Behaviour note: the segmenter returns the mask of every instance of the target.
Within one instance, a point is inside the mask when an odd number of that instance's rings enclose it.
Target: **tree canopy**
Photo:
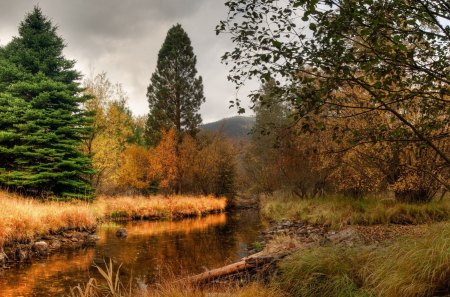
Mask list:
[[[291,0],[287,1],[269,0],[231,0],[226,2],[229,12],[228,18],[217,25],[217,33],[229,33],[235,45],[234,50],[225,54],[223,60],[233,64],[228,78],[240,87],[247,79],[258,78],[263,82],[274,80],[283,94],[282,99],[293,104],[296,117],[306,118],[310,114],[328,108],[331,114],[349,117],[364,113],[382,112],[399,124],[390,126],[385,125],[371,126],[364,138],[353,139],[358,142],[405,141],[423,144],[433,149],[448,167],[450,163],[450,148],[441,146],[441,140],[449,135],[450,91],[449,85],[450,7],[446,1],[419,1],[397,0],[381,1],[365,0],[361,1],[345,0]],[[254,93],[252,98],[255,102],[259,100],[259,93]],[[355,98],[354,92],[362,93],[363,97]]]
[[[57,28],[43,14],[39,7],[35,7],[26,17],[19,27],[19,36],[14,38],[1,52],[1,63],[6,67],[0,67],[0,101],[1,134],[0,139],[0,183],[2,187],[12,188],[22,192],[37,195],[54,195],[62,197],[90,197],[92,191],[87,178],[92,172],[90,160],[80,149],[81,142],[89,131],[90,119],[82,108],[82,103],[90,98],[81,94],[82,89],[78,82],[80,75],[73,67],[75,62],[63,57],[64,41],[56,32]]]
[[[196,134],[198,130],[198,126],[202,121],[199,111],[201,105],[205,100],[203,92],[203,84],[201,76],[197,76],[196,63],[197,59],[193,52],[193,48],[189,37],[180,24],[177,24],[168,31],[166,38],[159,52],[156,70],[152,75],[147,94],[150,110],[147,123],[147,137],[150,144],[156,144],[161,136],[160,134],[162,129],[168,130],[174,127],[177,133],[181,133],[186,132],[192,135]]]

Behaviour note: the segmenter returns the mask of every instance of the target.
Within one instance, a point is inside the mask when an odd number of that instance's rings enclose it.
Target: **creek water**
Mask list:
[[[122,281],[127,283],[131,278],[135,283],[150,284],[167,277],[171,277],[202,272],[206,269],[216,268],[233,262],[247,256],[249,247],[258,240],[259,232],[263,227],[258,211],[251,209],[228,214],[219,214],[193,219],[185,219],[177,221],[143,221],[118,224],[128,229],[128,237],[123,239],[117,238],[115,233],[118,226],[101,227],[98,231],[100,239],[95,246],[83,248],[75,251],[57,253],[50,256],[46,259],[36,261],[31,264],[21,264],[6,270],[0,273],[0,297],[67,296],[70,292],[70,288],[85,283],[92,277],[102,279],[94,265],[102,267],[111,260],[116,268],[121,264],[120,272]]]

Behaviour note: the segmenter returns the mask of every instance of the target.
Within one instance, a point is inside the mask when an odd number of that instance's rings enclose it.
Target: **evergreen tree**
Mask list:
[[[19,26],[19,36],[14,38],[1,52],[1,63],[7,66],[0,69],[0,186],[33,195],[55,195],[61,197],[89,197],[92,191],[87,180],[87,175],[92,174],[91,163],[88,157],[80,151],[81,142],[88,132],[90,119],[80,106],[90,97],[81,95],[82,90],[78,82],[80,74],[73,69],[75,62],[64,57],[62,52],[65,46],[64,41],[56,32],[56,27],[44,16],[40,8],[36,7]]]
[[[197,77],[196,62],[196,57],[193,52],[190,39],[179,23],[170,29],[162,46],[159,52],[156,71],[153,73],[147,94],[150,110],[147,122],[147,137],[149,144],[154,145],[159,141],[160,137],[161,129],[166,129],[175,128],[180,138],[184,131],[194,136],[195,135],[202,120],[200,114],[198,113],[200,106],[205,100],[203,92],[202,76]]]

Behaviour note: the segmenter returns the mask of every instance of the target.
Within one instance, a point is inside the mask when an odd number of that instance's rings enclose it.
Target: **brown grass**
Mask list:
[[[55,202],[43,202],[32,200],[22,198],[18,196],[5,193],[0,193],[0,248],[3,244],[15,241],[26,241],[31,239],[36,236],[46,234],[52,231],[57,231],[61,229],[76,229],[91,228],[96,225],[96,218],[88,203],[76,203],[78,204]]]
[[[158,196],[145,197],[141,196],[129,197],[109,197],[101,196],[94,202],[94,206],[102,217],[116,219],[149,219],[172,218],[181,217],[198,216],[214,212],[220,212],[224,210],[226,206],[226,198],[216,198],[212,196],[172,196],[168,197]]]
[[[210,196],[195,197],[191,196],[174,196],[166,198],[161,196],[143,197],[120,197],[116,198],[106,197],[101,197],[92,203],[82,202],[57,202],[26,199],[17,195],[4,192],[0,192],[0,249],[4,244],[16,241],[26,241],[38,236],[63,229],[82,229],[95,227],[98,221],[103,221],[119,219],[141,219],[145,218],[160,219],[193,216],[197,216],[214,212],[222,212],[226,206],[226,198],[217,199]]]

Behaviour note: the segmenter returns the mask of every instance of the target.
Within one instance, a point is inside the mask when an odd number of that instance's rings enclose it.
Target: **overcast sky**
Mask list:
[[[226,35],[216,36],[214,30],[217,23],[226,16],[225,0],[38,0],[0,0],[0,44],[4,45],[17,35],[17,27],[26,14],[38,3],[43,12],[59,26],[59,34],[65,39],[68,46],[65,51],[67,57],[77,60],[76,68],[86,75],[106,71],[111,81],[121,83],[128,94],[130,107],[135,114],[142,115],[148,112],[146,91],[151,75],[155,69],[158,52],[170,27],[180,22],[190,37],[198,60],[197,68],[199,73],[203,78],[206,103],[200,108],[204,123],[235,115],[237,109],[228,109],[229,101],[235,97],[236,92],[233,85],[226,79],[228,68],[220,62],[221,55],[233,46]],[[250,87],[239,92],[239,97],[245,97]]]

